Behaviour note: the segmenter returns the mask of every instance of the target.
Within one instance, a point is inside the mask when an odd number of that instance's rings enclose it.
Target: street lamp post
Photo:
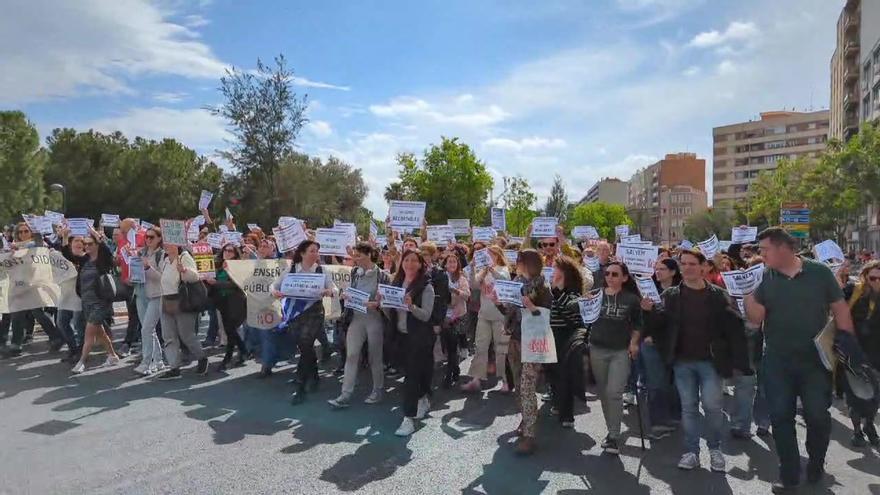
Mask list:
[[[51,191],[56,192],[60,192],[62,195],[62,213],[66,215],[67,213],[66,206],[67,208],[67,202],[66,189],[64,185],[56,183],[52,183],[49,187]]]

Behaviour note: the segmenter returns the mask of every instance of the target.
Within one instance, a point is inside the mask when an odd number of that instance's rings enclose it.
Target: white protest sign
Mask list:
[[[656,262],[658,255],[658,246],[638,246],[619,244],[617,246],[617,258],[627,265],[630,273],[649,276],[653,275]]]
[[[588,297],[578,299],[579,306],[582,320],[586,324],[592,324],[600,317],[603,296],[598,291],[594,294],[592,294]]]
[[[692,242],[688,240],[684,240],[680,243],[679,247],[683,250],[689,250],[693,249],[694,246]]]
[[[126,235],[126,240],[128,245],[131,246],[137,246],[137,230],[133,228],[132,228],[130,229],[129,229]]]
[[[389,210],[390,227],[397,228],[420,228],[423,222],[425,213],[426,203],[418,201],[395,201],[390,201]]]
[[[7,314],[46,307],[56,307],[62,296],[62,285],[71,280],[75,280],[78,275],[74,265],[59,253],[44,247],[37,247],[0,254],[0,283],[3,287],[0,291],[0,307],[7,309]]]
[[[598,239],[600,238],[596,228],[593,226],[575,226],[572,230],[572,237],[578,240],[587,240]]]
[[[514,265],[517,263],[518,255],[518,251],[516,250],[504,250],[504,255],[506,260],[509,264]]]
[[[599,270],[601,266],[601,262],[598,257],[594,256],[589,256],[582,258],[585,265],[590,272],[595,272]]]
[[[378,237],[378,227],[375,222],[371,219],[370,222],[369,229],[369,233],[372,238],[374,238]]]
[[[143,259],[138,256],[133,256],[128,258],[129,274],[129,281],[133,283],[145,283],[145,268],[143,263]]]
[[[733,244],[732,241],[723,240],[719,240],[719,250],[722,252],[728,252],[732,244]]]
[[[247,313],[246,322],[248,326],[260,329],[273,329],[281,322],[282,310],[281,300],[272,295],[272,285],[283,276],[289,269],[290,261],[283,259],[266,259],[262,260],[226,260],[226,269],[234,283],[245,293],[247,300]]]
[[[367,292],[349,287],[350,288],[345,289],[346,299],[345,304],[346,308],[363,314],[367,314],[367,304],[371,295]]]
[[[227,208],[225,208],[225,219],[228,221],[233,220],[234,217],[230,210]]]
[[[408,307],[404,304],[405,292],[405,288],[382,284],[378,284],[378,293],[381,297],[381,307],[408,311]]]
[[[523,285],[521,282],[517,282],[502,280],[496,280],[494,283],[494,289],[500,303],[506,303],[514,305],[518,307],[522,307],[522,289]]]
[[[520,244],[521,245],[525,242],[525,238],[523,237],[510,237],[509,240],[510,243]]]
[[[186,235],[189,242],[194,242],[198,241],[199,237],[200,230],[200,226],[194,218],[189,224]],[[202,218],[201,216],[196,218]]]
[[[105,227],[119,227],[121,219],[119,215],[115,214],[111,214],[103,213],[101,216],[101,224]]]
[[[245,224],[247,225],[249,231],[257,231],[261,230],[258,225],[259,224],[250,223]]]
[[[475,268],[480,269],[491,266],[493,264],[488,248],[484,248],[474,252],[473,261]]]
[[[466,236],[470,234],[470,219],[448,219],[447,224],[452,228],[455,235],[460,236]]]
[[[163,243],[181,246],[185,246],[189,244],[186,235],[186,222],[182,220],[160,219],[160,228],[162,232]]]
[[[502,208],[491,208],[491,224],[492,228],[502,231],[507,231],[506,220],[506,210]]]
[[[445,243],[449,241],[455,242],[455,236],[451,227],[447,225],[435,225],[427,227],[427,237],[429,241],[437,243]]]
[[[237,247],[241,247],[242,243],[243,235],[241,232],[233,231],[228,231],[223,234],[222,240],[223,244],[229,243]]]
[[[618,237],[618,238],[629,235],[629,225],[619,225],[615,227],[615,233]]]
[[[493,240],[497,233],[492,227],[473,227],[472,232],[472,241],[490,242]]]
[[[63,222],[65,217],[63,213],[56,212],[49,210],[44,210],[44,216],[49,219],[52,225],[61,225]]]
[[[325,275],[331,280],[338,290],[334,291],[333,296],[324,297],[322,301],[325,309],[325,320],[333,320],[342,316],[340,300],[340,291],[345,291],[351,286],[351,266],[324,264],[320,266]]]
[[[558,223],[558,219],[554,217],[535,217],[532,222],[532,231],[531,236],[534,238],[541,238],[556,237],[557,234],[556,229]]]
[[[655,283],[653,279],[649,277],[635,277],[637,287],[642,297],[650,299],[656,304],[661,304],[661,299]]]
[[[832,240],[826,240],[819,243],[814,246],[814,250],[817,260],[821,262],[832,260],[843,261],[845,258],[843,251],[837,243]]]
[[[640,234],[635,234],[631,235],[622,235],[619,240],[620,244],[631,245],[641,245],[642,241]]]
[[[302,228],[302,225],[298,222],[290,222],[285,225],[278,228],[274,228],[272,229],[276,239],[278,250],[283,253],[291,251],[297,248],[301,243],[308,238]]]
[[[278,218],[278,225],[279,227],[283,227],[289,225],[293,223],[301,223],[299,220],[294,217],[284,216]]]
[[[141,220],[140,223],[141,228],[146,229],[150,229],[155,227],[156,226],[152,224],[147,221],[143,220]]]
[[[301,273],[288,273],[282,280],[279,291],[286,297],[311,300],[321,300],[326,281],[326,277],[324,273]]]
[[[209,205],[213,197],[213,193],[202,189],[200,196],[198,207],[199,211],[206,209]]]
[[[765,267],[762,263],[744,270],[739,270],[723,272],[721,274],[728,292],[732,297],[743,297],[752,293],[761,283]]]
[[[744,226],[740,226],[738,227],[733,227],[731,234],[731,244],[743,244],[756,241],[758,227]]]
[[[334,220],[334,229],[346,229],[351,231],[353,237],[356,241],[357,235],[357,228],[354,223],[342,222],[338,220]]]
[[[206,240],[209,246],[213,249],[221,249],[222,247],[223,235],[219,233],[209,233]]]
[[[53,224],[50,218],[45,216],[35,216],[34,219],[37,228],[36,230],[41,234],[47,235],[54,233]]]
[[[90,230],[91,224],[89,220],[85,218],[71,218],[67,220],[67,224],[70,231],[70,235],[76,237],[85,237],[90,234]]]
[[[315,234],[315,239],[320,245],[319,251],[321,255],[337,256],[344,257],[348,256],[346,246],[354,246],[355,239],[350,229],[322,228],[317,228]]]
[[[552,283],[554,274],[554,267],[550,266],[546,266],[542,268],[542,275],[545,280],[548,284]]]
[[[711,259],[719,252],[720,248],[719,242],[716,235],[714,233],[710,238],[702,242],[698,242],[698,246],[700,250],[706,258]]]

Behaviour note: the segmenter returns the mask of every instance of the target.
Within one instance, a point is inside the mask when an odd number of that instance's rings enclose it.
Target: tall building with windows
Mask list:
[[[721,126],[713,129],[713,207],[732,214],[737,203],[747,209],[749,199],[748,188],[762,171],[775,169],[778,161],[784,158],[818,157],[825,148],[828,137],[830,111],[824,110],[813,112],[776,111],[760,113],[760,120]]]
[[[665,244],[674,244],[684,239],[684,222],[691,216],[707,209],[707,194],[705,190],[705,160],[699,158],[693,153],[676,153],[667,155],[660,161],[636,172],[629,182],[627,205],[627,213],[634,222],[642,238]]]
[[[871,1],[854,2],[850,0],[845,5],[842,16],[847,14],[848,10],[853,10],[851,24],[856,24],[859,43],[859,57],[860,73],[857,79],[861,104],[858,113],[859,125],[869,122],[877,124],[880,119],[880,2],[875,0]],[[880,203],[874,203],[867,206],[865,213],[854,227],[849,240],[849,248],[865,248],[871,251],[880,252]],[[857,4],[855,11],[850,4]]]
[[[848,140],[858,132],[860,119],[860,107],[864,98],[867,89],[865,79],[860,85],[860,74],[862,70],[862,60],[860,54],[861,41],[860,37],[861,27],[861,0],[848,0],[842,10],[837,22],[837,38],[836,47],[831,60],[831,93],[829,137],[844,141]],[[869,11],[874,9],[869,6]],[[869,100],[868,110],[871,104]]]
[[[628,182],[615,178],[603,178],[592,186],[584,197],[578,202],[581,204],[600,202],[611,204],[626,205],[628,192]]]

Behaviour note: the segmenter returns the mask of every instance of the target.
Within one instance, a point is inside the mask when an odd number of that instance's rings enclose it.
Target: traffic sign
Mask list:
[[[781,209],[781,215],[786,216],[807,216],[812,212],[808,209]]]
[[[781,220],[781,224],[809,224],[810,220],[809,215],[799,216],[801,215],[782,215]]]

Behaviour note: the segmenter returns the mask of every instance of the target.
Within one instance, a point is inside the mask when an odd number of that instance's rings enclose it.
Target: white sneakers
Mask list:
[[[74,374],[79,374],[84,372],[85,370],[85,364],[81,361],[80,361],[72,368],[71,372]]]
[[[148,365],[144,362],[143,362],[137,366],[133,369],[134,373],[144,376],[148,376],[152,374],[152,370],[151,370],[149,365]]]
[[[113,356],[108,356],[103,366],[113,366],[117,365],[120,361],[119,357]]]
[[[380,403],[382,399],[382,392],[379,390],[374,390],[364,401],[364,403],[369,405],[376,404]]]
[[[631,393],[624,393],[622,397],[622,399],[624,406],[632,406],[636,405],[636,401],[637,401],[635,394]]]
[[[400,427],[396,430],[395,435],[397,436],[404,437],[412,435],[415,431],[415,424],[413,419],[408,417],[404,417]]]
[[[726,472],[726,460],[721,450],[714,449],[709,451],[710,459],[710,469],[714,472]],[[690,452],[684,454],[679,462],[678,467],[685,470],[692,470],[700,467],[700,461],[698,455]]]
[[[428,412],[430,408],[430,403],[427,397],[423,397],[418,401],[417,412],[415,418],[419,420],[424,419]]]

